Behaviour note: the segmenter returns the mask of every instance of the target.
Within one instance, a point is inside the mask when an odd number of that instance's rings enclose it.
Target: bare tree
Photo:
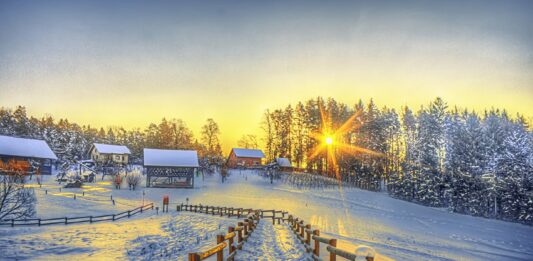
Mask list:
[[[237,143],[240,148],[255,149],[259,148],[258,147],[257,137],[255,135],[249,134],[247,135],[243,135],[239,141]]]
[[[272,121],[272,117],[270,111],[266,110],[264,114],[264,118],[262,124],[262,128],[265,132],[265,138],[264,136],[265,146],[266,150],[267,162],[271,162],[274,158],[274,146],[275,134],[273,125]]]
[[[131,190],[135,190],[138,185],[140,184],[141,180],[141,176],[140,170],[136,169],[127,175],[126,180],[128,184],[129,189]]]
[[[35,215],[35,208],[36,198],[32,189],[24,187],[25,176],[23,174],[16,172],[4,173],[6,172],[0,172],[0,220],[7,219],[29,218]]]
[[[204,126],[202,126],[201,135],[201,140],[205,146],[207,151],[206,155],[210,163],[214,163],[216,162],[220,163],[222,160],[222,153],[220,144],[219,140],[220,130],[218,125],[213,119],[209,118]]]

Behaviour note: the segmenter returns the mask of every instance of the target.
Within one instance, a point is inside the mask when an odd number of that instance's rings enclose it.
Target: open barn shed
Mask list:
[[[146,170],[147,179],[146,184],[147,187],[158,187],[189,188],[194,188],[194,175],[195,171],[199,166],[197,151],[191,150],[172,150],[150,149],[144,149],[144,166]]]

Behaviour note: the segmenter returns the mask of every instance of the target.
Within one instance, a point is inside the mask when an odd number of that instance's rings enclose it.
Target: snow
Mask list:
[[[268,219],[260,221],[257,227],[244,244],[242,251],[238,251],[235,257],[235,260],[253,260],[262,257],[268,257],[268,260],[312,260],[310,255],[306,253],[305,248],[299,242],[296,236],[292,232],[287,224],[279,224],[273,225]]]
[[[292,167],[292,164],[291,164],[289,159],[287,158],[276,158],[276,163],[281,167]]]
[[[144,149],[144,166],[169,167],[199,167],[197,151],[189,150],[172,150],[150,149]]]
[[[128,147],[121,145],[102,144],[98,143],[95,143],[93,144],[97,151],[102,154],[131,154],[131,153]]]
[[[84,188],[60,190],[49,176],[42,187],[34,186],[38,198],[37,215],[41,217],[74,216],[117,213],[141,204],[144,190],[146,203],[153,202],[160,207],[164,195],[169,195],[171,204],[169,213],[149,211],[121,221],[62,226],[0,228],[0,258],[13,259],[125,259],[145,260],[156,259],[172,259],[185,260],[187,253],[204,250],[215,243],[215,234],[227,231],[227,227],[236,225],[239,219],[176,211],[175,204],[186,203],[221,206],[286,210],[320,230],[321,236],[338,238],[338,247],[355,252],[362,244],[376,249],[376,260],[529,260],[533,260],[533,227],[520,224],[451,213],[444,209],[427,207],[391,198],[386,194],[350,188],[315,189],[301,190],[275,181],[271,185],[269,180],[259,177],[255,171],[231,171],[226,183],[220,183],[220,176],[195,177],[195,189],[143,188],[133,191],[125,189],[115,191],[108,180],[87,184]],[[241,260],[303,260],[305,254],[286,224],[273,225],[269,219],[264,219],[235,258]],[[327,259],[327,252],[324,245],[320,255]],[[69,193],[77,193],[77,200],[73,199]],[[110,195],[116,202],[115,206],[111,203]]]
[[[256,158],[263,158],[265,157],[264,153],[260,150],[256,149],[251,149],[237,148],[233,148],[233,151],[237,157]]]
[[[44,140],[11,137],[9,136],[4,136],[0,135],[0,155],[11,156],[26,157],[30,158],[51,159],[57,159],[57,157]]]

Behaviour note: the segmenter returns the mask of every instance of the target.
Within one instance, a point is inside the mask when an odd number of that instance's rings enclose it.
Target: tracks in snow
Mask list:
[[[287,224],[274,225],[266,220],[261,220],[255,230],[244,244],[243,246],[243,250],[237,252],[235,259],[238,260],[311,260],[310,256],[306,253],[305,249],[292,232]]]

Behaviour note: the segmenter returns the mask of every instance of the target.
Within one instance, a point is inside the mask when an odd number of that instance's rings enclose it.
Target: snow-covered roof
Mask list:
[[[57,157],[44,140],[11,137],[9,136],[0,136],[0,155],[9,156],[13,156],[29,158],[52,159],[57,159]]]
[[[290,160],[287,158],[277,158],[275,159],[277,164],[279,165],[277,166],[284,167],[292,167]]]
[[[118,145],[104,144],[94,143],[93,145],[99,153],[104,154],[131,154],[131,153],[128,147],[122,145]]]
[[[191,150],[168,150],[154,149],[150,149],[144,148],[144,166],[169,167],[199,167],[197,151]]]
[[[256,158],[263,158],[265,157],[264,153],[260,150],[256,149],[252,149],[236,148],[232,148],[233,151],[237,157]]]

